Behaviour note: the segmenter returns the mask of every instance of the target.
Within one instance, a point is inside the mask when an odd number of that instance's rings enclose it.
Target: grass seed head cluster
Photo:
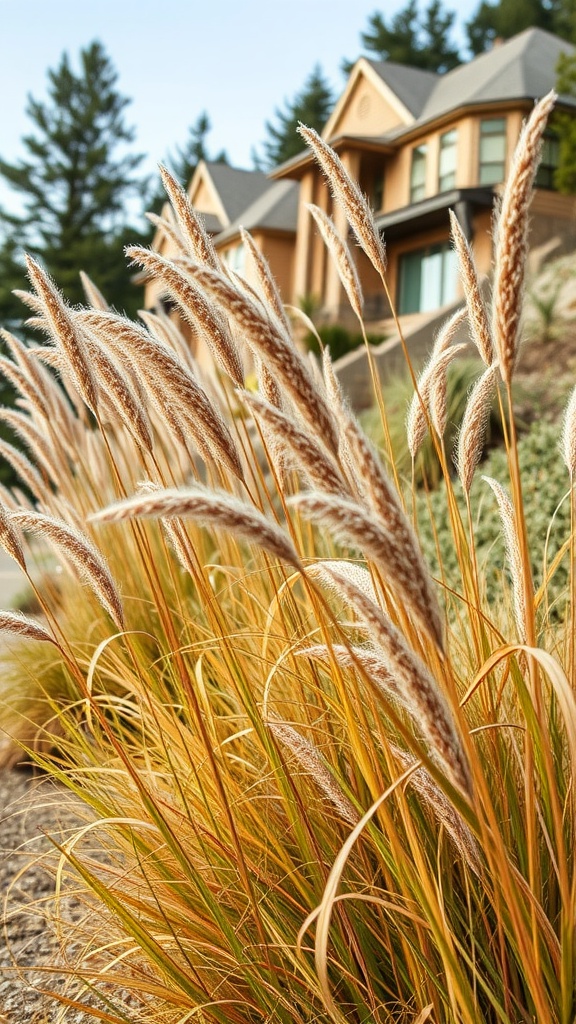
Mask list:
[[[554,96],[538,103],[523,132],[496,223],[496,267],[491,308],[484,304],[469,248],[454,217],[451,226],[467,305],[442,331],[417,386],[407,422],[412,460],[429,433],[445,478],[441,528],[451,534],[455,571],[430,574],[419,547],[414,486],[400,477],[390,448],[384,464],[344,400],[328,351],[320,367],[298,352],[270,269],[247,233],[243,234],[259,286],[252,288],[223,265],[178,183],[163,174],[172,212],[154,221],[172,241],[173,259],[133,246],[128,257],[156,280],[212,354],[214,370],[203,377],[182,335],[163,313],[144,313],[139,324],[126,321],[85,278],[87,308],[71,309],[39,265],[29,259],[30,293],[22,296],[47,342],[29,349],[8,333],[2,369],[19,393],[14,423],[27,451],[1,445],[22,483],[0,495],[0,544],[30,576],[37,611],[0,613],[0,628],[10,644],[1,669],[6,730],[93,809],[92,821],[63,844],[57,879],[73,878],[89,902],[81,951],[69,968],[73,984],[59,1011],[63,1021],[87,995],[95,1019],[160,1024],[344,1021],[524,1024],[573,1024],[576,1011],[576,882],[574,812],[576,773],[576,561],[574,553],[574,399],[567,409],[562,445],[572,525],[542,587],[534,590],[512,399],[518,346],[529,205],[542,135]],[[507,478],[485,482],[483,501],[503,525],[506,565],[491,566],[476,556],[473,488],[489,408],[497,398],[505,441]],[[301,128],[364,250],[386,285],[386,254],[365,200],[333,152],[313,131]],[[478,352],[477,380],[470,394],[455,455],[445,447],[449,366],[462,355],[453,338],[465,319]],[[361,325],[362,296],[350,251],[324,213],[312,210]],[[553,622],[542,594],[561,564],[568,584]],[[41,546],[61,570],[38,577],[33,565]],[[498,597],[487,600],[486,573],[501,572]],[[258,391],[246,390],[246,372],[256,368]]]

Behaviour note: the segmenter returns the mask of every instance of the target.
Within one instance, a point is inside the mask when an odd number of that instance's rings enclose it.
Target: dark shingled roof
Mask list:
[[[418,118],[427,100],[434,89],[440,76],[437,73],[407,66],[389,61],[376,61],[365,58],[370,65],[378,75],[389,87],[414,117]]]
[[[545,31],[537,28],[530,28],[469,62],[437,78],[437,83],[420,113],[419,120],[427,121],[460,106],[486,103],[491,101],[521,99],[539,99],[554,87],[556,78],[556,65],[561,52],[573,53],[575,49],[572,45]]]
[[[229,220],[234,221],[243,211],[260,197],[270,186],[270,182],[265,173],[258,171],[240,170],[223,163],[213,162],[206,162],[207,169],[217,190]]]
[[[298,183],[288,180],[273,182],[267,179],[268,190],[247,208],[243,210],[239,216],[215,238],[215,242],[219,244],[236,234],[241,226],[250,231],[257,229],[264,229],[291,232],[296,232],[299,187]]]

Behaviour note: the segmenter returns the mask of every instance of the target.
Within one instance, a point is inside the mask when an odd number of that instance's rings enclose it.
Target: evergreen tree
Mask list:
[[[450,70],[461,63],[458,48],[449,40],[456,16],[454,11],[444,11],[441,0],[432,0],[426,9],[420,14],[417,0],[409,0],[407,6],[396,13],[387,25],[382,13],[376,11],[368,18],[368,29],[361,34],[361,42],[364,49],[381,60],[387,60],[440,73]],[[343,68],[349,71],[351,66],[348,62]]]
[[[300,122],[321,132],[331,113],[334,105],[334,96],[329,83],[323,74],[320,65],[316,65],[301,90],[292,101],[286,101],[283,110],[277,108],[275,112],[275,123],[266,122],[268,138],[263,144],[263,156],[253,152],[254,162],[258,168],[269,168],[279,165],[305,149],[301,136],[296,131]]]
[[[113,304],[134,312],[141,300],[133,284],[122,253],[125,242],[143,237],[127,226],[126,199],[143,192],[143,181],[134,175],[143,157],[129,153],[117,153],[134,140],[134,130],[126,126],[123,113],[129,101],[116,90],[117,75],[100,42],[95,41],[80,52],[80,73],[73,71],[67,54],[63,54],[58,68],[48,71],[48,100],[44,102],[28,97],[27,114],[34,128],[23,140],[27,158],[13,164],[0,159],[0,176],[21,196],[24,211],[21,215],[0,211],[0,220],[7,234],[0,256],[5,281],[26,286],[19,255],[24,248],[39,257],[72,303],[83,299],[78,270],[84,269]],[[11,317],[11,298],[4,283],[0,291],[0,321]]]
[[[475,55],[490,49],[495,38],[508,39],[528,28],[537,27],[553,33],[571,42],[576,42],[576,11],[574,0],[514,0],[514,4],[507,0],[496,0],[492,3],[487,0],[482,0],[473,17],[466,25],[470,50]]]
[[[183,187],[187,187],[200,161],[206,161],[222,163],[228,163],[228,158],[224,149],[215,154],[211,154],[207,144],[207,137],[211,130],[212,125],[207,112],[203,111],[188,131],[188,137],[183,147],[177,147],[175,155],[169,154],[165,161],[166,166]],[[159,214],[166,199],[166,194],[159,179],[151,196],[148,201],[147,208]]]

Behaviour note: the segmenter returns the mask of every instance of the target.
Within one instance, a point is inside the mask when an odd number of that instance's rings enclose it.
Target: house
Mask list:
[[[200,215],[221,258],[236,272],[246,276],[250,281],[251,269],[245,253],[240,233],[241,226],[249,230],[258,249],[267,260],[283,294],[289,296],[293,289],[293,268],[299,185],[292,180],[272,181],[263,172],[238,169],[223,163],[200,161],[187,189],[192,206]],[[159,226],[151,243],[154,249],[169,258],[175,254],[174,244]],[[147,280],[145,291],[145,307],[152,310],[161,296],[158,282]]]
[[[449,234],[449,208],[454,210],[470,242],[480,274],[489,273],[492,259],[491,224],[495,200],[505,179],[522,124],[535,102],[555,85],[558,56],[575,48],[541,29],[529,29],[444,75],[396,64],[361,58],[353,67],[346,86],[322,134],[369,198],[387,245],[389,290],[399,314],[423,313],[449,304],[460,296],[460,286]],[[332,215],[341,234],[347,235],[346,219],[331,196],[322,174],[310,153],[303,152],[274,171],[271,177],[278,182],[289,180],[300,183],[291,301],[315,295],[324,318],[345,322],[351,314],[335,267],[328,256],[305,204],[313,202]],[[564,252],[576,247],[574,199],[554,191],[553,176],[558,160],[558,140],[550,129],[546,134],[531,215],[531,247],[538,247],[557,237]],[[354,248],[365,297],[367,321],[384,319],[391,313],[376,275],[360,249]],[[559,96],[558,107],[576,113],[576,100]]]

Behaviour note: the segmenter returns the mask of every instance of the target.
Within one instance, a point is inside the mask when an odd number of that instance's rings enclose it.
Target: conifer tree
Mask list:
[[[211,153],[207,143],[207,137],[212,129],[212,125],[207,112],[203,110],[188,130],[188,136],[183,146],[176,148],[175,154],[168,154],[165,164],[177,180],[183,187],[187,187],[198,165],[202,160],[220,163],[229,163],[225,149],[215,154]],[[166,199],[166,194],[159,178],[146,208],[159,214]]]
[[[261,169],[277,166],[305,149],[302,139],[296,130],[300,122],[321,132],[331,113],[334,105],[334,96],[330,85],[323,73],[321,67],[317,64],[305,82],[303,88],[292,101],[285,101],[283,110],[277,108],[275,112],[275,122],[266,122],[268,137],[263,144],[263,156],[253,152],[254,163]]]
[[[28,97],[27,114],[34,127],[22,140],[27,156],[14,164],[0,159],[0,176],[20,196],[23,213],[0,212],[5,238],[0,254],[0,259],[9,281],[25,286],[20,254],[25,249],[39,257],[72,303],[83,299],[78,273],[83,268],[112,303],[131,312],[142,302],[123,257],[124,243],[142,236],[128,227],[127,199],[142,193],[143,181],[135,173],[143,157],[129,151],[135,131],[126,125],[123,112],[130,101],[117,91],[117,74],[101,43],[96,40],[81,51],[79,72],[74,71],[65,52],[57,68],[48,71],[48,94],[45,102]],[[11,304],[4,287],[0,291],[0,322],[10,318]]]
[[[387,60],[440,73],[450,70],[461,62],[457,46],[451,42],[450,35],[455,19],[455,12],[444,10],[441,0],[431,0],[427,8],[420,12],[417,0],[409,0],[405,8],[400,9],[387,23],[382,12],[376,11],[369,17],[367,30],[361,34],[361,42],[364,49],[381,60]],[[343,67],[349,71],[351,64],[347,63]]]

